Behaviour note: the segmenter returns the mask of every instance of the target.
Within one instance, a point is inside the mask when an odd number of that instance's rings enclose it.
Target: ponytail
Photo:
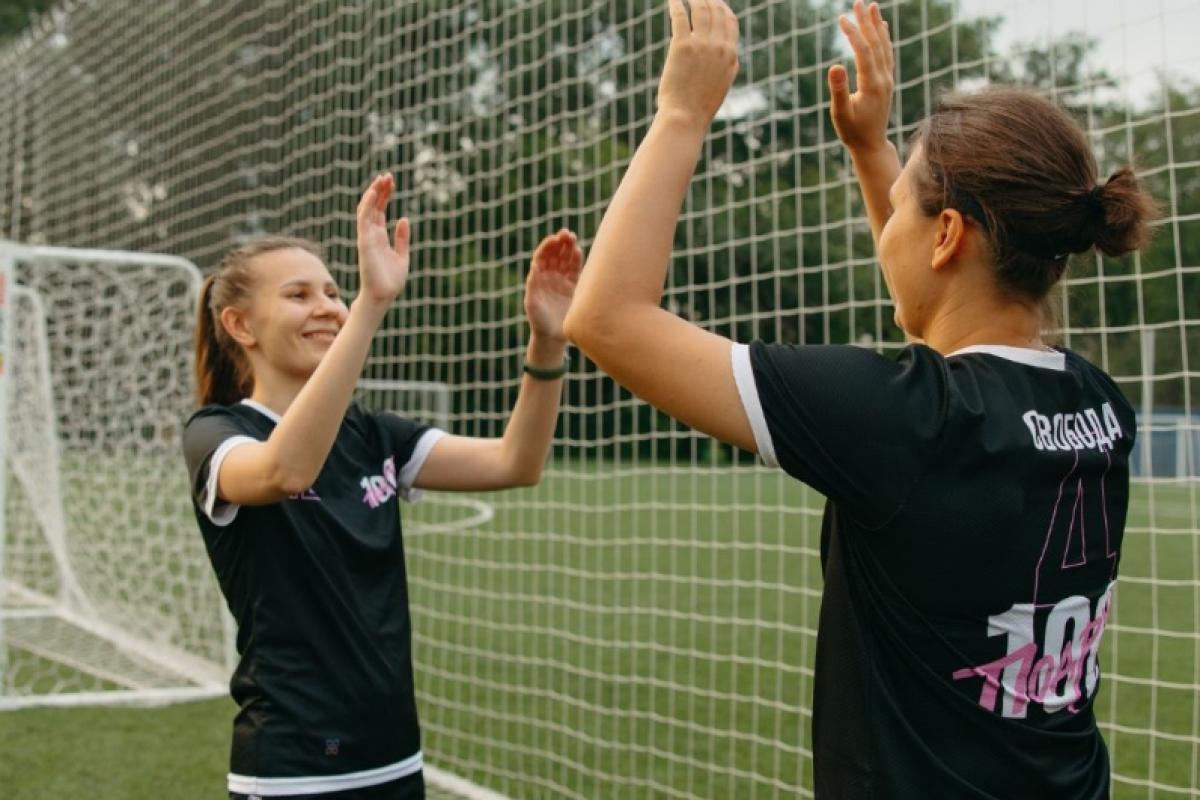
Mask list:
[[[196,393],[198,405],[204,406],[216,403],[224,405],[235,403],[248,396],[253,391],[253,383],[245,357],[224,329],[212,301],[213,287],[220,273],[212,273],[204,281],[201,288],[194,342],[195,352]]]
[[[1098,210],[1096,227],[1094,233],[1094,246],[1106,255],[1116,257],[1144,248],[1149,242],[1153,232],[1148,221],[1161,214],[1157,204],[1142,190],[1132,169],[1126,165],[1113,173],[1104,184],[1097,186],[1094,191]]]

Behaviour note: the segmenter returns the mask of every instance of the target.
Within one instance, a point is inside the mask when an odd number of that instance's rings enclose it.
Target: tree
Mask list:
[[[43,13],[53,5],[57,0],[0,0],[0,41],[10,38],[22,32],[36,15]]]

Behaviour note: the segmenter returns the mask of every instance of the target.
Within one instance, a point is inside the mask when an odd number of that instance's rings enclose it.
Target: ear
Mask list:
[[[961,212],[953,208],[945,208],[939,214],[931,266],[936,271],[951,265],[965,247],[967,243],[967,226]]]
[[[234,341],[246,348],[253,347],[256,343],[256,338],[250,327],[244,311],[233,306],[228,306],[221,310],[220,321],[225,330]]]

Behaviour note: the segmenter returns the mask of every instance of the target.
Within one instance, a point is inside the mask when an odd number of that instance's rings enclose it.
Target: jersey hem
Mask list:
[[[419,751],[410,757],[383,767],[343,774],[322,776],[265,778],[228,773],[227,778],[228,792],[269,797],[331,793],[371,787],[413,775],[423,769],[423,753]]]

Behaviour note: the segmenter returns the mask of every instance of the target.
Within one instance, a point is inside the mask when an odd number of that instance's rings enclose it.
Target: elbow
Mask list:
[[[564,330],[567,338],[585,354],[594,360],[603,356],[612,349],[620,346],[616,333],[618,327],[614,322],[613,315],[607,311],[587,306],[580,307],[573,305],[564,320]]]
[[[276,463],[270,473],[269,485],[277,493],[285,497],[290,497],[301,494],[312,487],[316,480],[317,476],[281,463]]]
[[[278,475],[272,483],[277,492],[286,497],[290,497],[301,494],[310,488],[315,483],[315,479],[305,476],[285,472]]]
[[[517,476],[511,484],[511,488],[527,488],[536,486],[540,481],[540,470],[535,473]]]
[[[524,488],[536,486],[540,481],[543,470],[543,464],[537,463],[532,465],[516,468],[511,472],[509,483],[510,488]]]
[[[583,344],[582,340],[586,333],[586,326],[583,319],[584,313],[578,306],[578,301],[570,307],[564,319],[564,332],[568,339],[577,346],[582,348]]]

